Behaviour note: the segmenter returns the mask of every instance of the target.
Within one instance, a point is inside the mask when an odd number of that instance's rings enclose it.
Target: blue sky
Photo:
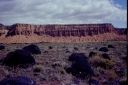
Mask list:
[[[128,0],[23,0],[0,0],[0,23],[2,23],[6,25],[11,25],[15,23],[19,23],[38,24],[77,24],[103,23],[111,23],[116,27],[127,27],[127,18],[126,1]]]
[[[115,3],[121,5],[123,9],[126,9],[127,7],[127,0],[114,0]]]

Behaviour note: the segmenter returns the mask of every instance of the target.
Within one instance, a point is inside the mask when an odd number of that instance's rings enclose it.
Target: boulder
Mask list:
[[[23,66],[28,67],[28,65],[34,65],[35,63],[35,59],[34,59],[32,55],[31,57],[31,54],[23,50],[17,49],[19,50],[16,50],[7,54],[7,56],[3,59],[2,64],[8,66],[14,67],[18,66],[25,67]]]
[[[108,45],[108,48],[116,48],[112,45]]]
[[[5,48],[5,46],[1,45],[0,46],[0,50],[6,49]]]
[[[74,47],[74,50],[78,51],[79,49],[76,47]]]
[[[92,57],[96,55],[97,53],[92,51],[89,53],[89,57]]]
[[[67,72],[72,74],[74,76],[81,78],[86,78],[88,75],[88,77],[93,75],[93,71],[90,64],[89,65],[88,58],[83,54],[85,53],[74,53],[70,56],[69,57],[69,61],[72,61],[73,62],[71,66],[72,67],[67,68],[66,70]]]
[[[25,47],[22,49],[32,54],[41,54],[40,48],[37,46],[33,44],[30,45]]]
[[[0,80],[0,85],[36,85],[36,82],[33,80],[27,77],[21,76],[17,76],[19,77],[12,77],[6,78],[1,81]]]
[[[53,47],[51,46],[47,47],[50,49],[53,49]]]
[[[107,47],[102,47],[98,50],[104,52],[108,52],[109,51]]]

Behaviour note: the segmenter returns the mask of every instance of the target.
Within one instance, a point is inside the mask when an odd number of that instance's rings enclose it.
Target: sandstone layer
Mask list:
[[[54,24],[42,25],[24,24],[20,24],[19,23],[9,26],[5,26],[1,24],[0,25],[0,43],[31,43],[48,42],[72,42],[70,43],[77,42],[86,42],[91,41],[89,42],[108,41],[114,40],[119,41],[126,40],[126,36],[127,32],[126,29],[120,29],[115,28],[112,24],[108,23],[98,24],[65,24]]]

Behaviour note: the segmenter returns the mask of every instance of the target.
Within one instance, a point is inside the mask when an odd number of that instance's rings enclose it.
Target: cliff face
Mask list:
[[[16,24],[9,26],[5,26],[1,24],[0,27],[0,36],[4,35],[5,37],[6,38],[1,37],[3,38],[0,37],[0,44],[1,42],[4,43],[8,42],[13,43],[26,43],[45,42],[77,42],[96,41],[116,40],[126,40],[126,31],[122,29],[118,29],[114,28],[112,24],[107,23],[105,24],[71,24],[61,25],[57,24],[51,25],[41,25],[23,24]]]
[[[128,33],[128,29],[122,28],[116,28],[116,32],[120,35],[126,35]]]
[[[5,26],[2,24],[0,24],[0,36],[6,35],[8,31],[6,26]]]
[[[91,36],[110,32],[115,32],[115,31],[114,27],[110,24],[79,24],[75,25],[77,24],[71,25],[38,25],[22,24],[17,24],[10,26],[11,29],[9,30],[8,35],[8,36],[12,35],[10,36],[15,35],[30,35],[34,34],[41,35],[48,35],[53,37],[60,36],[87,36],[87,35]]]

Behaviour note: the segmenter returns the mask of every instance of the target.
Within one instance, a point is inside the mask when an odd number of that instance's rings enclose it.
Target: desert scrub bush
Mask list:
[[[92,56],[91,58],[92,54],[90,51],[91,54],[89,54],[90,58],[89,56],[89,61],[92,62],[96,61],[100,61],[102,58],[101,59],[101,54],[99,53],[95,53],[95,55],[93,55],[93,58]],[[93,54],[94,54],[94,53],[93,53]]]
[[[114,70],[107,70],[106,73],[106,75],[109,75],[108,78],[113,80],[117,78],[118,77]]]
[[[127,72],[125,68],[120,67],[115,70],[116,74],[120,77],[123,77],[127,75]]]
[[[45,50],[43,53],[47,53],[49,52]]]
[[[35,81],[30,78],[25,76],[21,76],[13,77],[9,76],[11,77],[4,78],[1,82],[0,80],[0,85],[36,85],[36,81]]]
[[[97,53],[92,51],[89,53],[89,57],[92,57],[97,55]]]
[[[114,46],[109,44],[108,47],[109,48],[116,48]]]
[[[74,47],[74,50],[78,51],[79,49],[76,47]]]
[[[0,65],[0,81],[1,79],[2,78],[8,75],[9,73],[7,69],[4,68],[6,67],[1,67]]]
[[[111,60],[110,56],[108,54],[104,53],[100,55],[102,56],[101,57],[105,59]]]
[[[0,45],[0,50],[6,49],[5,48],[5,46],[4,45]]]
[[[54,73],[58,74],[59,75],[64,75],[66,72],[64,68],[63,67],[59,67],[54,69]]]
[[[38,57],[35,57],[36,64],[41,65],[39,64],[44,64],[44,60],[42,56]]]
[[[101,47],[99,50],[99,51],[104,52],[108,52],[109,51],[107,47]]]
[[[58,62],[54,62],[52,65],[53,68],[60,67],[61,67],[61,64]]]
[[[14,51],[8,53],[4,59],[3,58],[2,65],[3,65],[11,67],[14,67],[21,66],[21,68],[28,68],[26,67],[31,66],[35,64],[35,60],[33,56],[29,53],[21,49],[18,49]]]
[[[67,50],[66,52],[65,50],[65,53],[69,53],[71,52]]]
[[[70,50],[69,49],[65,49],[65,53],[70,53]]]
[[[50,49],[53,49],[53,47],[51,46],[47,47]]]
[[[42,65],[35,65],[33,68],[33,72],[36,73],[40,73],[43,69]]]
[[[111,69],[114,64],[115,64],[114,61],[110,60],[106,60],[106,59],[100,57],[100,55],[98,56],[93,57],[95,58],[90,58],[90,63],[95,67],[100,67],[106,69]]]
[[[114,61],[110,60],[106,60],[105,63],[109,66],[114,66],[116,63]]]
[[[22,49],[25,50],[25,51],[30,53],[33,54],[41,54],[41,50],[40,49],[37,45],[32,44],[27,46],[26,46]]]
[[[68,60],[73,63],[72,64],[68,69],[67,67],[66,72],[70,74],[70,72],[73,76],[83,79],[87,78],[88,76],[92,76],[94,73],[89,62],[88,63],[88,59],[84,53],[72,53],[69,57],[69,59]]]

